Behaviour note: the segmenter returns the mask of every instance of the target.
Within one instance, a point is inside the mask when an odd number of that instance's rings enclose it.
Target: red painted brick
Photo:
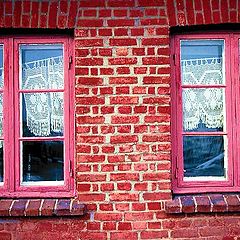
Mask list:
[[[110,19],[112,20],[107,20],[108,27],[121,27],[134,26],[134,20],[130,19]]]
[[[119,231],[115,233],[114,232],[110,234],[112,240],[126,239],[127,240],[136,240],[138,239],[137,234],[137,232],[126,232],[128,231],[122,232]]]
[[[12,200],[11,199],[7,200],[9,199],[2,199],[0,202],[0,216],[9,216],[9,211],[12,204]]]
[[[109,42],[110,46],[132,46],[137,45],[137,40],[132,38],[112,38],[114,39],[110,39]]]
[[[41,204],[42,201],[38,199],[34,200],[35,199],[31,200],[30,200],[25,210],[26,216],[39,216],[40,212],[40,208]]]
[[[138,181],[139,179],[139,174],[137,173],[111,173],[110,176],[110,180],[113,181],[120,181],[124,180],[127,181],[125,180],[131,181],[129,180],[134,181]]]
[[[83,8],[98,7],[105,7],[106,5],[106,1],[104,0],[97,0],[93,1],[83,0],[80,2],[80,7]]]
[[[79,19],[77,22],[77,27],[103,27],[103,20],[99,19]]]
[[[15,200],[11,208],[10,213],[11,216],[24,216],[25,211],[27,203],[27,200],[26,199],[23,199],[19,200]]]

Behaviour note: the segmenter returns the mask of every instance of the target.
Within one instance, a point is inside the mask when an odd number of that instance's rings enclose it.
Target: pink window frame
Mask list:
[[[4,155],[4,182],[3,186],[0,186],[0,196],[3,197],[60,197],[71,197],[75,195],[74,180],[74,163],[75,165],[74,156],[74,101],[70,101],[74,96],[74,80],[73,82],[74,71],[73,67],[69,65],[69,58],[74,59],[73,54],[73,40],[67,36],[42,37],[30,36],[25,37],[17,36],[7,36],[0,39],[0,44],[4,44],[4,64],[3,111],[4,117],[3,121]],[[64,137],[36,137],[32,138],[20,137],[20,123],[19,100],[21,92],[51,92],[59,90],[19,90],[19,44],[62,44],[64,49],[63,51],[64,63],[64,88],[62,90],[64,97]],[[26,140],[30,139],[38,141],[42,139],[47,140],[56,139],[64,140],[64,185],[47,185],[31,186],[21,185],[20,180],[20,140]]]
[[[240,183],[240,166],[239,162],[240,146],[240,121],[240,116],[237,115],[240,111],[240,96],[239,69],[238,65],[239,61],[240,35],[239,33],[223,33],[219,34],[215,33],[204,34],[198,33],[200,34],[185,34],[173,36],[171,40],[171,59],[172,73],[171,93],[172,105],[172,122],[171,126],[172,136],[172,186],[173,192],[178,194],[185,193],[223,192],[234,192],[239,191]],[[182,91],[181,78],[180,55],[180,40],[189,40],[191,39],[221,39],[225,40],[225,77],[226,81],[225,85],[226,103],[226,131],[228,142],[228,160],[227,180],[223,181],[184,181],[183,174],[183,149],[182,138],[183,134],[182,117]]]

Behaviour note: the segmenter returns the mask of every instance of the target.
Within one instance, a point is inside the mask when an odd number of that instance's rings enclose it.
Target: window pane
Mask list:
[[[21,108],[22,106],[21,114],[22,132],[23,132],[22,136],[26,137],[43,136],[63,136],[63,93],[59,92],[49,92],[47,93],[25,93],[21,95]]]
[[[213,176],[224,177],[224,158],[226,146],[226,139],[222,136],[183,136],[183,140],[184,172],[184,177],[194,177],[209,176]]]
[[[212,85],[223,84],[225,83],[224,74],[224,57],[223,59],[224,51],[224,40],[187,40],[181,41],[181,64],[182,80],[182,84],[197,85]]]
[[[0,45],[0,88],[3,88],[4,75],[3,62],[3,45]]]
[[[210,131],[223,131],[225,128],[225,111],[224,107],[225,103],[225,92],[223,88],[189,88],[187,89],[183,89],[183,127],[184,131],[199,131],[203,132]]]
[[[64,178],[64,156],[63,154],[64,150],[62,141],[38,141],[33,142],[29,141],[23,141],[22,144],[22,174],[23,182],[51,181],[62,181]]]
[[[20,83],[21,89],[63,89],[64,85],[63,56],[63,48],[62,44],[55,44],[50,45],[44,44],[40,45],[34,44],[36,45],[20,45],[20,57],[22,76],[22,80],[20,77]]]

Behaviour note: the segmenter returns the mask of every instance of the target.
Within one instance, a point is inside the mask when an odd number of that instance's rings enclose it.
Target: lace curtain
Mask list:
[[[25,100],[27,126],[30,132],[37,136],[48,136],[52,132],[63,132],[63,93],[57,92],[46,92],[44,93],[38,93],[24,94],[24,102]],[[22,89],[63,89],[63,82],[64,84],[63,75],[63,57],[55,57],[32,62],[23,64],[22,68]]]
[[[185,130],[192,130],[198,128],[199,124],[202,123],[208,128],[223,128],[224,113],[223,109],[224,105],[224,92],[223,88],[187,88],[183,90],[183,124]],[[183,85],[215,85],[224,84],[223,79],[223,73],[222,58],[207,58],[203,59],[181,60],[182,74],[182,81]]]

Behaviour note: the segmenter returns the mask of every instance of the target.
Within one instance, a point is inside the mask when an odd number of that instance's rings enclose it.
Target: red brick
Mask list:
[[[99,207],[101,211],[113,211],[113,204],[100,204]]]
[[[10,213],[11,216],[24,216],[27,203],[27,200],[26,199],[23,199],[19,200],[14,200],[14,202],[11,208]]]
[[[82,175],[78,176],[78,180],[84,182],[93,182],[106,181],[106,174],[99,174],[93,173],[95,174],[80,174]]]
[[[154,45],[152,46],[167,45],[169,43],[169,39],[167,38],[143,38],[142,40],[142,44],[143,46],[147,46]]]
[[[124,180],[127,181],[125,180],[131,181],[129,180],[134,181],[138,181],[139,179],[139,174],[137,173],[110,173],[110,180],[113,181],[120,181]]]
[[[95,85],[101,85],[103,83],[103,79],[102,78],[88,77],[78,77],[77,80],[77,84],[88,85],[92,86]]]
[[[109,27],[121,27],[134,26],[134,20],[130,19],[110,19],[112,20],[107,20],[107,23]]]
[[[113,104],[122,104],[120,105],[124,104],[122,105],[129,104],[137,104],[139,100],[139,98],[134,96],[118,96],[114,97],[111,97],[110,99],[110,103]]]
[[[210,212],[211,210],[211,205],[210,200],[208,196],[196,196],[195,199],[197,207],[197,212]]]
[[[101,184],[101,191],[105,191],[103,192],[108,191],[113,191],[114,189],[114,184],[112,183],[104,183],[106,184]]]
[[[126,28],[118,28],[114,29],[114,36],[128,36],[128,29]]]
[[[99,32],[99,36],[111,36],[112,34],[112,29],[99,29],[98,32]]]
[[[115,233],[113,232],[114,233],[110,233],[110,236],[112,240],[118,240],[122,239],[129,240],[137,240],[138,238],[137,232],[128,232],[130,231],[122,232],[119,231]]]
[[[146,209],[146,204],[144,203],[132,203],[132,211],[145,211]]]
[[[109,9],[100,9],[99,12],[99,17],[111,17],[111,12],[113,12]]]
[[[103,40],[101,39],[77,39],[75,42],[75,47],[78,48],[84,47],[103,46]]]
[[[195,212],[195,205],[193,197],[189,196],[185,196],[180,198],[182,206],[182,212],[187,213],[191,213]]]
[[[108,7],[134,7],[135,5],[135,1],[133,0],[117,0],[119,1],[113,0],[109,0],[108,3]]]
[[[139,0],[138,2],[138,6],[141,7],[151,7],[149,6],[154,7],[158,7],[156,6],[163,7],[165,5],[164,0]]]
[[[180,238],[195,239],[193,238],[198,239],[199,235],[198,234],[198,230],[196,229],[175,229],[175,230],[171,232],[171,236],[173,239]]]
[[[136,221],[143,220],[141,221],[148,220],[152,220],[153,218],[153,213],[147,212],[136,212],[134,213],[129,212],[125,213],[125,220],[128,221]]]
[[[142,60],[144,65],[158,65],[167,64],[171,63],[168,61],[170,61],[168,57],[143,57],[143,59]],[[151,78],[150,76],[149,78]]]
[[[227,211],[227,205],[225,201],[224,200],[223,195],[218,194],[216,195],[210,195],[210,200],[213,205],[212,207],[212,211],[215,212],[223,212]]]
[[[127,15],[128,11],[125,9],[118,9],[113,11],[114,17],[127,17]]]
[[[54,209],[56,202],[56,200],[52,199],[46,199],[42,201],[44,202],[43,203],[41,209],[41,216],[52,216],[53,214]]]
[[[41,204],[42,201],[39,199],[35,199],[37,200],[31,199],[33,200],[30,200],[27,206],[25,212],[27,217],[28,216],[39,216],[40,212],[40,208]]]
[[[48,24],[49,28],[56,28],[57,20],[58,4],[58,2],[50,2],[49,5],[50,3],[49,8],[49,17]]]
[[[115,124],[119,124],[124,123],[124,124],[129,123],[133,123],[131,124],[135,123],[135,124],[139,122],[139,117],[137,116],[113,116],[112,119],[111,123]]]
[[[138,81],[137,77],[110,77],[109,79],[109,83],[112,84],[134,84],[138,82]]]
[[[99,104],[101,105],[105,103],[105,99],[102,97],[78,97],[76,98],[76,102],[77,104],[88,105],[99,105]]]
[[[141,238],[144,239],[157,239],[164,238],[168,238],[168,231],[166,230],[163,230],[159,231],[143,231],[141,234]]]
[[[99,50],[99,55],[102,56],[112,56],[112,49],[108,49],[102,48],[100,49]]]
[[[9,211],[12,204],[12,201],[14,200],[8,199],[10,200],[6,199],[2,199],[1,201],[0,199],[0,216],[9,216]]]
[[[171,197],[171,193],[165,192],[158,192],[156,193],[144,193],[143,195],[143,199],[146,200],[152,200],[156,201],[160,199],[163,200],[169,200]]]
[[[103,27],[103,20],[99,19],[79,19],[77,22],[77,27],[96,27],[94,28],[99,27]]]
[[[0,232],[0,239],[3,240],[11,240],[12,238],[12,237],[11,233],[4,232]]]
[[[83,0],[80,2],[80,7],[84,8],[95,7],[105,7],[106,5],[104,0],[97,0],[93,1]]]
[[[22,2],[18,1],[16,1],[14,5],[14,17],[13,19],[14,23],[13,24],[15,28],[20,27],[21,18],[22,6]]]
[[[87,194],[78,193],[80,194],[78,195],[80,200],[83,202],[95,202],[104,201],[105,199],[105,194],[100,193],[102,194],[95,193]]]
[[[228,211],[240,211],[240,206],[239,197],[238,199],[237,195],[226,195],[224,196],[225,198],[227,203]]]
[[[110,143],[116,144],[125,143],[133,143],[138,141],[138,136],[134,135],[120,135],[118,136],[111,136]]]
[[[95,213],[95,220],[106,221],[118,221],[122,220],[123,215],[120,213]]]
[[[109,60],[109,64],[112,65],[132,65],[137,63],[137,58],[110,58]]]
[[[91,185],[89,184],[77,184],[77,190],[83,192],[84,191],[88,191],[86,192],[90,191]]]
[[[137,45],[137,40],[132,38],[112,38],[114,39],[110,39],[110,46],[132,46]]]
[[[124,202],[135,201],[139,201],[139,195],[134,193],[110,193],[109,196],[110,201],[117,201]]]
[[[116,222],[104,222],[103,225],[103,230],[116,230]]]
[[[132,230],[132,226],[131,222],[119,222],[118,225],[118,230]]]
[[[90,230],[100,230],[100,223],[96,222],[88,222],[87,225],[87,229]]]

